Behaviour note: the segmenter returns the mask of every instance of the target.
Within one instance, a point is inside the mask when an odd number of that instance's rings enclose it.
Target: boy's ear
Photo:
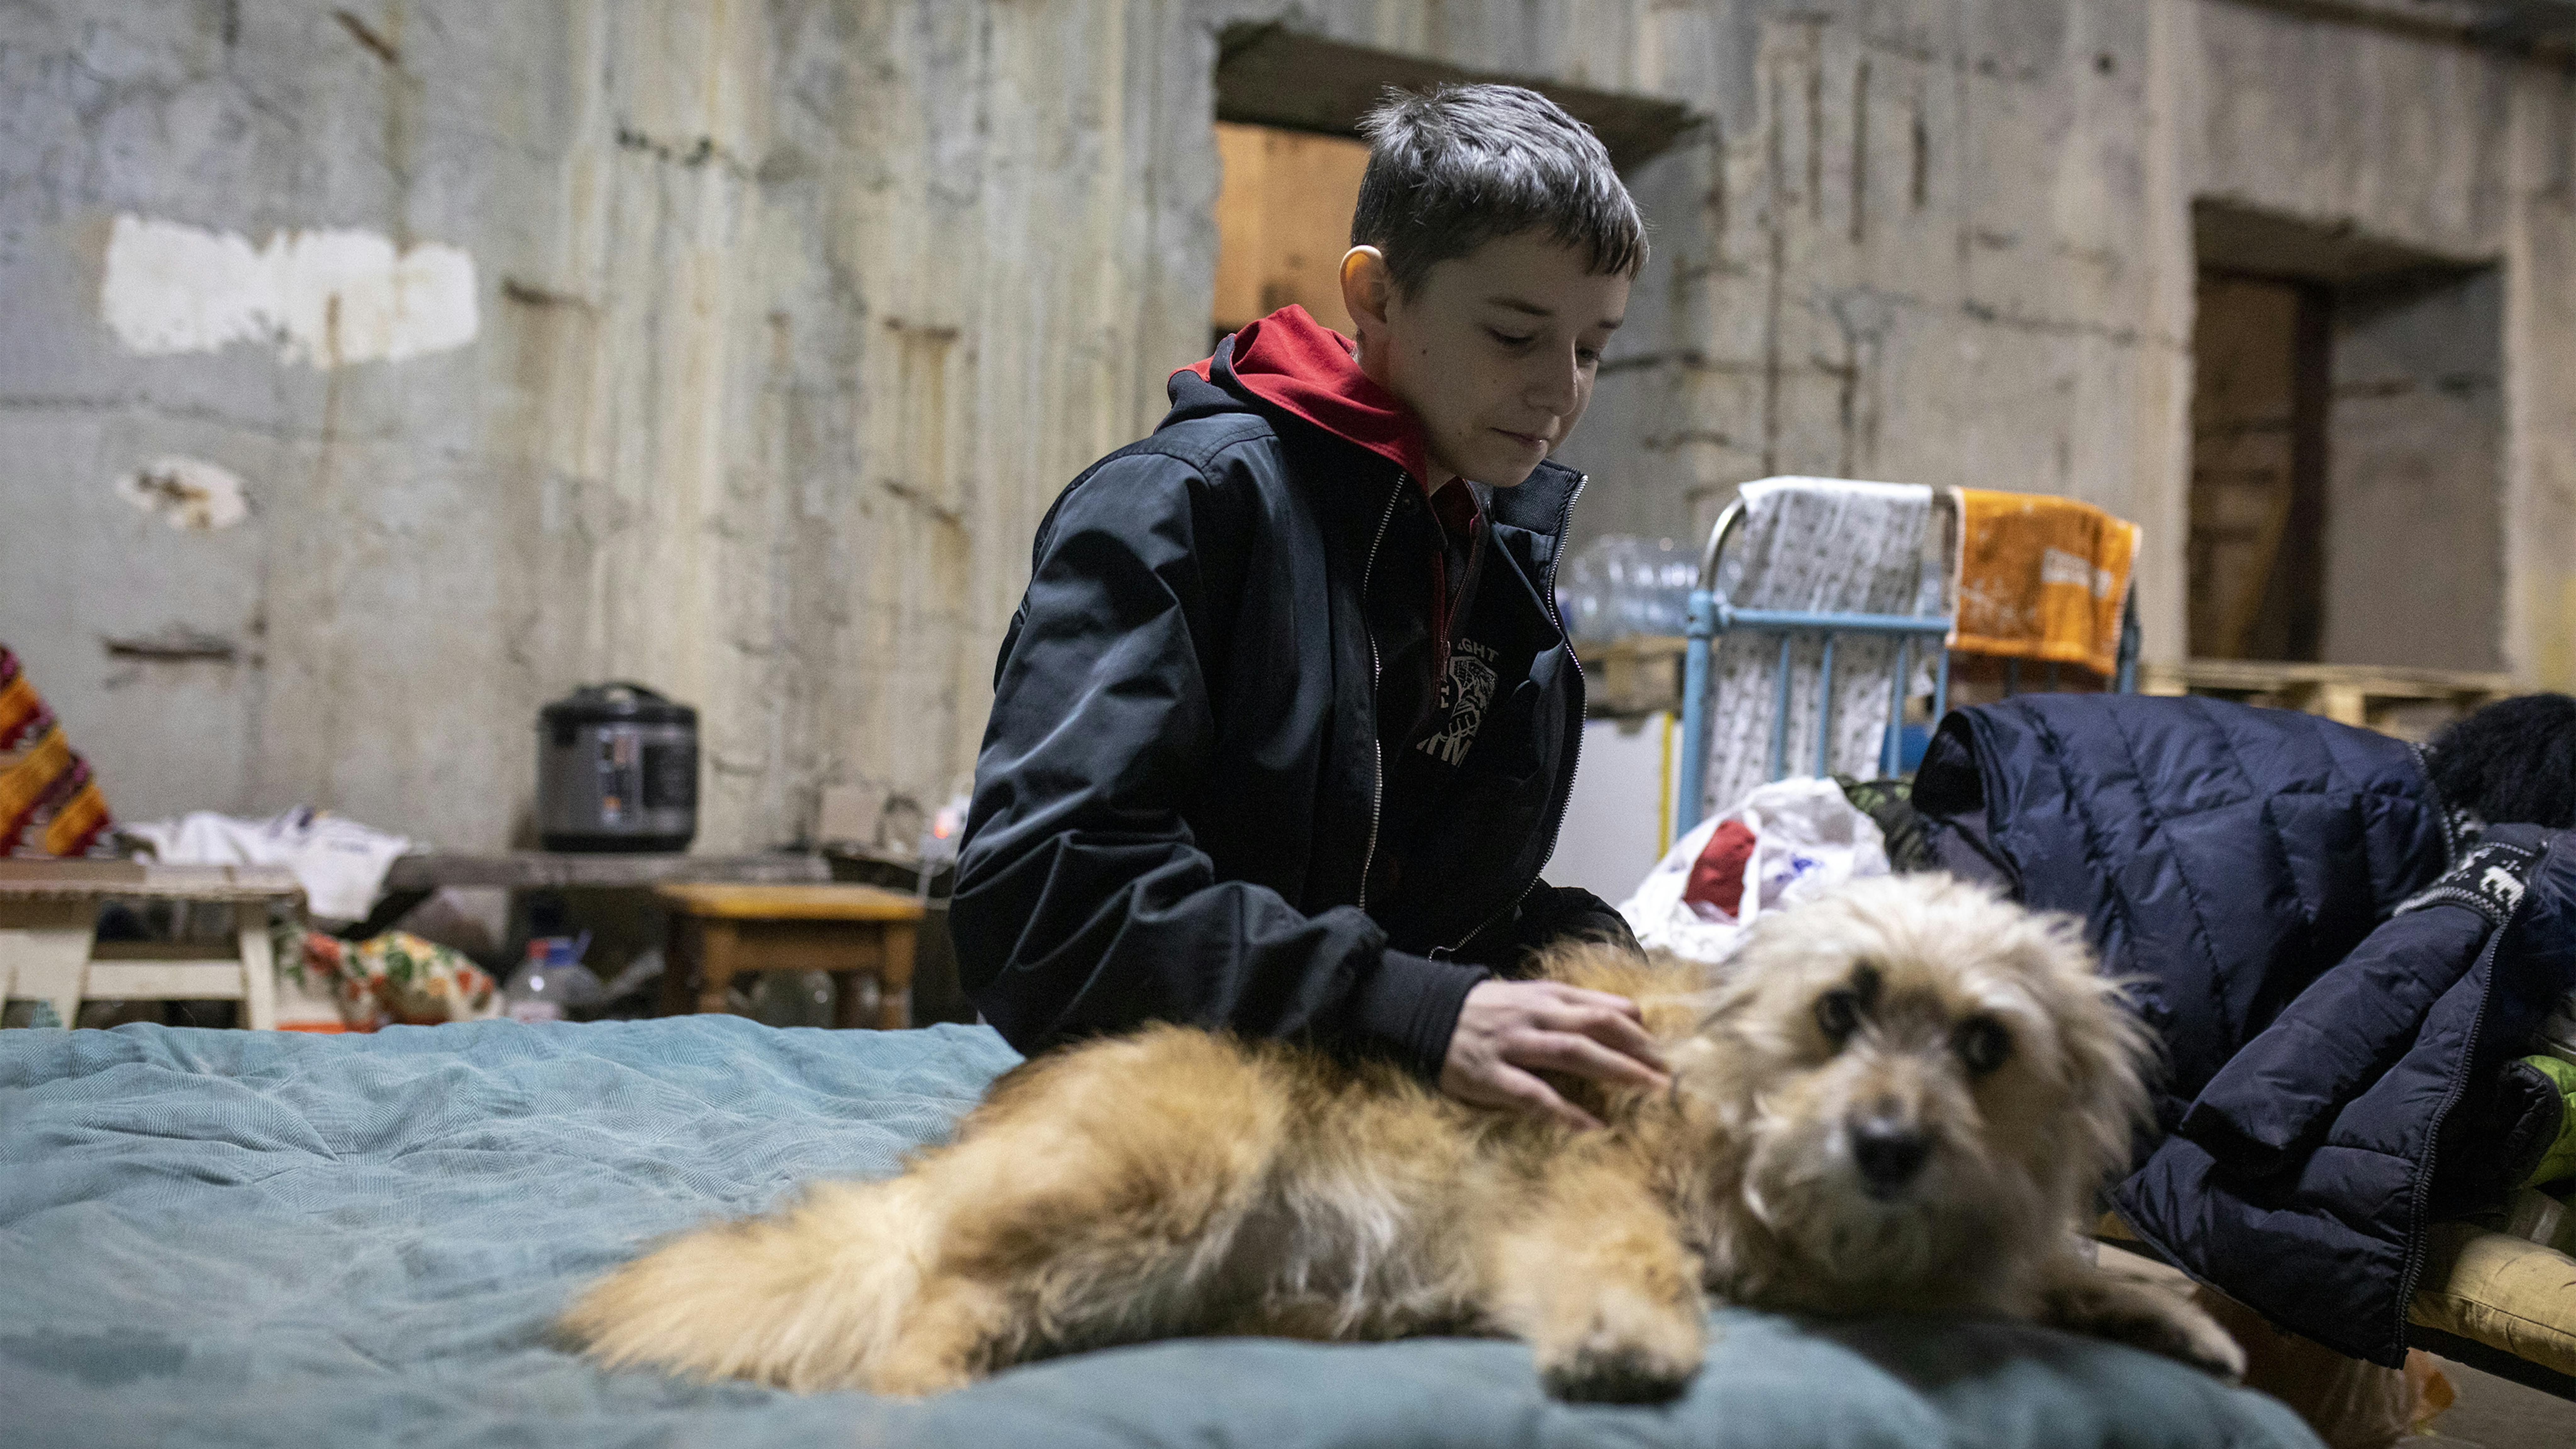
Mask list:
[[[1340,283],[1345,310],[1364,335],[1372,330],[1384,330],[1388,324],[1387,314],[1392,292],[1392,275],[1382,252],[1374,246],[1361,245],[1348,249],[1340,264]]]

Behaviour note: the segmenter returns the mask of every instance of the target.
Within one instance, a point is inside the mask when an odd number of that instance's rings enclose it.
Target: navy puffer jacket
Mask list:
[[[2482,1205],[2500,1189],[2493,1162],[2509,1127],[2478,1094],[2576,978],[2576,833],[2498,826],[2471,849],[2454,829],[2408,744],[2312,716],[2198,699],[2043,694],[1953,713],[1938,732],[1913,791],[1945,865],[2001,882],[2029,905],[2082,915],[2107,971],[2124,976],[2171,1058],[2158,1101],[2160,1136],[2111,1199],[2129,1225],[2183,1268],[2286,1326],[2345,1352],[2393,1366],[2404,1356],[2406,1311],[2433,1220]]]

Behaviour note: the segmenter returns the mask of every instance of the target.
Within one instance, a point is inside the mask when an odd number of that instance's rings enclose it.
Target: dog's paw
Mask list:
[[[2173,1358],[2233,1382],[2242,1380],[2246,1367],[2246,1355],[2239,1342],[2204,1311],[2189,1302],[2176,1300],[2160,1306],[2160,1311],[2119,1319],[2097,1331],[2106,1336]]]
[[[1542,1381],[1551,1397],[1574,1402],[1641,1403],[1663,1402],[1679,1396],[1700,1368],[1705,1348],[1702,1320],[1697,1313],[1621,1295],[1626,1301],[1601,1304],[1583,1330],[1535,1348]]]
[[[2053,1293],[2048,1316],[2053,1323],[2073,1331],[2141,1348],[2194,1366],[2228,1380],[2241,1381],[2247,1363],[2243,1348],[2213,1317],[2183,1296],[2156,1286],[2106,1278]]]
[[[1700,1366],[1697,1355],[1681,1360],[1647,1345],[1606,1342],[1578,1349],[1562,1360],[1541,1365],[1542,1382],[1550,1396],[1570,1402],[1621,1403],[1660,1403],[1680,1396]]]

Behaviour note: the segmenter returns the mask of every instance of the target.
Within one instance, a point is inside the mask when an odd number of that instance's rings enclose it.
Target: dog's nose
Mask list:
[[[1909,1125],[1887,1117],[1874,1116],[1853,1122],[1850,1129],[1852,1151],[1868,1192],[1876,1198],[1894,1197],[1919,1173],[1929,1154],[1930,1144],[1923,1134]]]

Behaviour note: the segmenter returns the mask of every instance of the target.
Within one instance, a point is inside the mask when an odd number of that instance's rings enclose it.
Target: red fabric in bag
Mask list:
[[[1732,917],[1739,913],[1746,865],[1754,849],[1757,834],[1739,821],[1729,820],[1719,824],[1693,864],[1682,898],[1687,902],[1712,906]]]

